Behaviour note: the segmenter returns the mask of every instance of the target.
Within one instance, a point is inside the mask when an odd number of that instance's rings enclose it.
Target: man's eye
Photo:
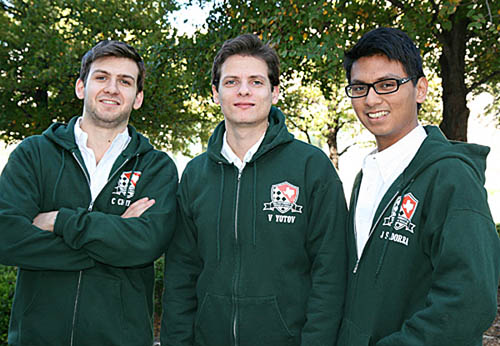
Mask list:
[[[365,91],[367,87],[364,85],[353,85],[352,87],[351,85],[351,90],[356,93],[364,92]]]
[[[255,80],[254,82],[253,80],[253,84],[259,86],[265,84],[263,82],[259,80]]]
[[[127,80],[121,80],[121,83],[128,86],[131,85],[131,82]]]
[[[235,85],[236,83],[236,81],[232,80],[226,80],[224,83],[224,85],[229,86]]]
[[[385,89],[391,89],[395,88],[397,84],[396,81],[384,81],[378,84],[379,89],[380,88]]]

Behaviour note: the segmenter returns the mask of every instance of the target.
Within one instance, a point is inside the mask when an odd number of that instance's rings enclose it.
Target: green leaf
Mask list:
[[[481,29],[482,26],[481,23],[477,22],[472,22],[470,23],[469,23],[467,28],[470,30],[475,29]]]

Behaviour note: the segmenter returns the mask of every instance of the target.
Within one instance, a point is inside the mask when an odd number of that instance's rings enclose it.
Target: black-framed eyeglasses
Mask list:
[[[416,77],[406,77],[401,79],[391,78],[381,80],[374,83],[359,83],[351,84],[345,87],[346,93],[348,97],[353,98],[359,98],[367,96],[369,92],[370,87],[373,87],[374,91],[378,94],[389,94],[394,93],[398,91],[400,86],[410,81]]]

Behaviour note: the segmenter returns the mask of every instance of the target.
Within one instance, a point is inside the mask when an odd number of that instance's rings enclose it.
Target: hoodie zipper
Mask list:
[[[238,217],[239,198],[240,187],[241,177],[241,172],[238,172],[237,184],[236,199],[235,224],[235,240],[238,241],[238,223],[237,225]]]
[[[238,346],[237,324],[238,308],[237,296],[238,296],[237,292],[237,288],[239,277],[239,268],[240,264],[239,257],[238,231],[238,220],[239,198],[241,178],[241,171],[238,170],[237,186],[236,195],[235,220],[234,235],[235,237],[236,247],[238,251],[236,262],[235,275],[233,285],[233,301],[234,305],[233,328],[233,333],[234,345]]]
[[[74,340],[74,334],[76,322],[76,316],[78,307],[80,290],[83,271],[80,269],[78,279],[76,296],[75,298],[73,315],[72,322],[71,334],[70,339],[70,346],[73,346]],[[75,153],[72,151],[72,155],[80,167],[86,179],[88,184],[89,190],[91,190],[91,185],[90,178],[87,173],[82,164]],[[131,159],[127,158],[110,176],[107,181],[106,185],[111,181],[118,171],[120,171],[125,164]],[[90,213],[93,209],[94,201],[91,196],[91,201],[87,209]]]
[[[356,253],[358,256],[356,264],[353,271],[353,274],[356,274],[357,272],[360,260],[364,252],[366,245],[366,243],[362,250],[360,255],[359,253],[358,255],[357,248],[357,240],[356,219],[356,209],[355,207],[353,216],[354,230],[355,243]],[[371,237],[375,229],[388,208],[392,203],[399,193],[399,189],[386,205],[379,215],[376,221],[370,230],[367,242]],[[355,206],[357,203],[357,192],[356,195],[356,202]]]
[[[84,271],[80,270],[78,279],[76,296],[75,298],[73,315],[70,342],[70,346],[73,346],[74,340],[74,333],[76,322],[76,315],[78,307],[81,282],[83,272]],[[80,167],[86,179],[88,184],[89,189],[90,191],[91,187],[90,179],[87,173],[82,164],[74,152],[72,152],[72,155]],[[94,202],[91,196],[91,201],[87,209],[90,211],[92,210]]]

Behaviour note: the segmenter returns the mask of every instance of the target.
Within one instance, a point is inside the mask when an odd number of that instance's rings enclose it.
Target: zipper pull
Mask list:
[[[360,259],[359,257],[354,268],[353,273],[353,274],[357,274],[356,273],[359,265]]]
[[[94,202],[95,201],[91,201],[91,202],[88,208],[88,211],[91,212],[93,208]]]

